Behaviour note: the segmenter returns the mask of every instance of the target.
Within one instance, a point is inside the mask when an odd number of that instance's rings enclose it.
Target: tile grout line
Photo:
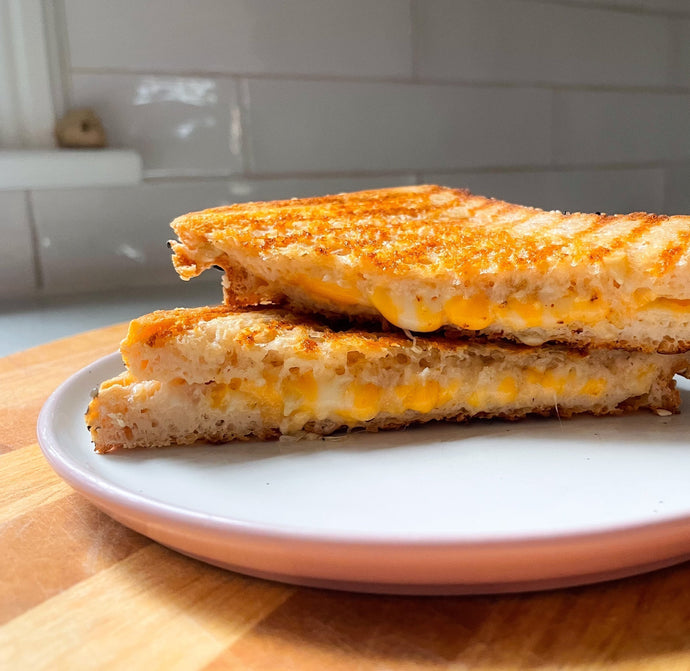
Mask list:
[[[418,9],[416,0],[409,0],[408,11],[409,9],[410,27],[410,67],[411,79],[414,83],[418,83],[422,80],[419,75],[419,56],[420,48],[419,44],[418,15]]]
[[[238,121],[240,129],[240,138],[241,164],[244,175],[251,174],[255,167],[255,159],[253,145],[251,141],[252,113],[252,108],[251,95],[248,81],[239,76],[234,78],[235,82],[235,87],[238,103]]]
[[[597,0],[587,0],[584,2],[573,2],[573,0],[520,0],[523,2],[534,4],[552,4],[557,6],[566,7],[598,10],[640,16],[679,18],[690,18],[690,14],[685,10],[663,9],[655,9],[643,6],[623,5],[612,4],[609,2]]]
[[[36,224],[33,203],[30,190],[25,190],[25,202],[29,228],[32,250],[32,261],[34,274],[35,286],[37,292],[41,292],[44,287],[44,278],[41,260],[39,237]]]
[[[227,72],[210,70],[206,71],[186,71],[162,69],[118,68],[97,67],[93,68],[80,66],[71,68],[70,75],[115,76],[136,76],[223,79],[237,79],[240,83],[247,80],[274,81],[280,82],[333,83],[373,85],[395,85],[417,87],[475,88],[524,89],[542,89],[578,92],[647,94],[654,95],[690,95],[690,86],[673,84],[633,84],[566,82],[543,80],[508,80],[463,78],[455,79],[431,76],[421,77],[417,74],[410,77],[341,75],[291,73]]]
[[[567,173],[577,171],[593,172],[628,171],[655,169],[666,169],[686,164],[684,158],[675,160],[649,160],[629,162],[581,163],[554,162],[529,164],[453,166],[439,166],[423,168],[413,166],[401,170],[370,171],[358,170],[343,172],[338,171],[304,172],[247,172],[224,175],[187,175],[145,176],[143,183],[151,185],[217,183],[227,183],[248,181],[258,183],[274,181],[307,180],[362,179],[372,178],[417,177],[423,174],[433,173],[453,175],[458,174],[503,174],[545,172]]]

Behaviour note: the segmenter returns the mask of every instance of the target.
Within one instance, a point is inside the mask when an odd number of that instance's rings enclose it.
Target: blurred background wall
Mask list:
[[[679,0],[55,0],[61,19],[59,50],[65,74],[65,93],[69,107],[92,106],[103,119],[111,146],[135,148],[143,158],[144,182],[131,187],[0,191],[0,226],[8,238],[0,271],[0,297],[61,294],[89,290],[180,284],[167,257],[168,222],[179,213],[230,202],[312,195],[383,186],[434,182],[549,209],[623,212],[639,210],[690,214],[690,1]]]

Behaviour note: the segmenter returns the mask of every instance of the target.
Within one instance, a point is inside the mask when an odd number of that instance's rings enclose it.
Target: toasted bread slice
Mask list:
[[[380,333],[351,329],[339,331],[314,320],[305,320],[283,310],[263,309],[239,311],[226,307],[158,311],[133,321],[120,349],[128,370],[119,376],[103,383],[89,406],[86,418],[96,450],[103,452],[122,447],[144,447],[276,437],[280,435],[329,434],[342,428],[389,429],[432,420],[462,420],[475,417],[519,418],[532,413],[565,417],[577,413],[610,414],[638,408],[676,412],[680,401],[672,377],[690,366],[690,356],[597,349],[588,353],[556,345],[537,348],[425,336],[411,339],[399,331]]]
[[[566,214],[525,207],[436,186],[414,186],[277,202],[240,204],[188,214],[171,222],[180,241],[171,242],[174,264],[182,279],[188,279],[215,265],[225,270],[225,303],[236,306],[277,302],[308,313],[341,314],[359,318],[381,317],[401,328],[425,333],[444,327],[536,345],[551,341],[581,346],[604,346],[649,351],[673,352],[690,350],[690,216]]]

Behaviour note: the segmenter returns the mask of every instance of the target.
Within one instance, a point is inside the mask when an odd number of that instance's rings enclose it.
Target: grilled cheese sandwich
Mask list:
[[[600,346],[668,353],[690,350],[690,216],[567,214],[525,207],[438,186],[415,186],[265,203],[240,204],[183,215],[171,223],[178,239],[171,242],[174,266],[182,279],[190,279],[213,265],[224,269],[225,303],[236,307],[257,304],[282,304],[298,311],[368,320],[381,317],[397,327],[417,332],[433,332],[446,326],[470,336],[507,339],[533,346],[552,341],[577,346]]]
[[[537,348],[431,336],[412,338],[397,330],[379,332],[350,327],[341,329],[279,309],[215,307],[153,312],[133,321],[120,349],[127,369],[120,375],[103,383],[89,405],[86,420],[98,452],[122,448],[270,438],[282,435],[329,434],[337,430],[397,428],[428,421],[496,417],[513,419],[532,414],[568,416],[576,413],[611,414],[639,408],[676,412],[680,400],[672,377],[690,366],[690,356],[597,349],[587,352],[556,345]]]

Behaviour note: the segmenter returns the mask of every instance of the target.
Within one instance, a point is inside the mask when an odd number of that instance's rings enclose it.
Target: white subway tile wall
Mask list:
[[[97,110],[107,130],[109,144],[118,147],[135,147],[141,153],[145,177],[221,176],[243,173],[239,100],[236,83],[232,78],[115,74],[74,74],[72,78],[73,99],[81,106],[87,106]]]
[[[554,162],[561,164],[617,164],[674,161],[690,157],[690,94],[652,93],[585,91],[564,91],[555,94],[554,122],[557,127],[554,143]]]
[[[228,185],[222,181],[206,182],[201,181],[192,183],[152,183],[129,187],[44,190],[32,192],[32,204],[44,284],[49,293],[62,293],[78,286],[90,291],[145,284],[157,285],[172,281],[177,277],[170,261],[170,252],[166,244],[172,236],[168,223],[181,212],[223,205],[230,202]]]
[[[406,174],[376,175],[355,177],[330,177],[233,180],[229,182],[230,197],[233,202],[252,201],[259,201],[300,197],[311,197],[325,194],[408,185],[414,185],[416,181],[416,175],[410,173]]]
[[[111,145],[137,149],[143,158],[144,183],[132,187],[0,193],[0,227],[12,233],[12,258],[0,265],[3,292],[47,294],[179,283],[168,259],[169,221],[177,214],[222,203],[312,195],[400,184],[436,182],[549,209],[617,212],[639,210],[690,214],[690,1],[684,0],[178,0],[60,0],[64,18],[63,51],[67,64],[69,105],[93,107],[102,116]]]
[[[690,88],[690,20],[675,20],[672,27],[673,41],[676,49],[672,56],[672,68],[673,82],[679,87]],[[687,6],[690,7],[690,3],[685,2]]]
[[[665,183],[665,211],[671,214],[686,214],[690,213],[690,162],[686,162],[677,165],[667,171]]]
[[[650,12],[670,12],[685,15],[690,14],[690,8],[686,0],[600,0],[593,3],[592,0],[562,0],[563,4],[581,4],[591,6],[595,4],[605,7],[633,10],[637,9]],[[553,0],[542,0],[546,2],[550,2]]]
[[[425,0],[418,3],[416,16],[417,36],[418,73],[423,78],[453,81],[494,81],[534,83],[627,86],[659,86],[667,83],[670,48],[667,18],[560,4],[503,0]]]
[[[0,299],[29,296],[37,290],[37,283],[34,254],[32,242],[32,227],[30,218],[26,193],[14,191],[0,191],[0,230],[3,234],[2,251],[0,257]]]
[[[664,170],[658,168],[609,170],[526,171],[497,173],[488,172],[474,173],[424,173],[424,182],[441,183],[453,187],[465,187],[477,193],[509,201],[551,210],[570,212],[582,211],[587,212],[604,211],[610,214],[635,211],[646,211],[660,212],[664,207]],[[602,211],[602,203],[606,203],[606,208]],[[690,205],[690,197],[686,200]]]
[[[300,172],[331,172],[432,170],[449,167],[520,165],[547,162],[550,154],[551,93],[541,89],[484,87],[480,88],[370,82],[323,82],[256,79],[248,82],[249,114],[248,142],[252,173],[261,174]]]
[[[93,0],[65,0],[69,47],[73,67],[114,69],[139,72],[234,73],[368,77],[407,77],[411,74],[410,4],[407,0],[236,0]]]

